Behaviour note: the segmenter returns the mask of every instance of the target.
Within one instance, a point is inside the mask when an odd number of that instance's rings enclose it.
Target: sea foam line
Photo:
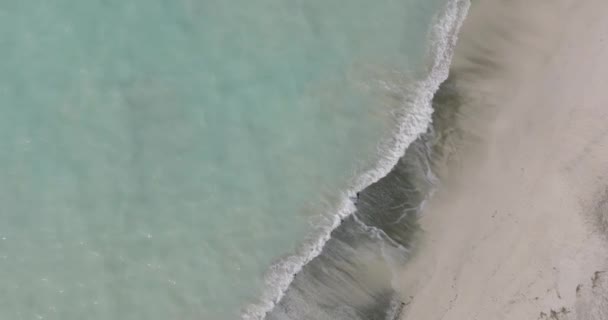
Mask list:
[[[263,320],[265,316],[282,298],[292,281],[294,275],[300,271],[304,266],[320,254],[325,244],[330,238],[331,232],[338,227],[344,218],[355,212],[356,208],[351,199],[360,191],[387,175],[403,155],[408,146],[426,131],[432,120],[432,100],[440,85],[447,79],[458,32],[465,18],[470,6],[470,0],[450,0],[446,7],[436,19],[430,32],[429,56],[433,58],[430,66],[430,70],[426,78],[413,84],[414,97],[409,103],[414,106],[399,116],[397,132],[388,143],[389,146],[378,161],[375,168],[360,175],[351,189],[345,192],[331,223],[322,229],[316,241],[308,244],[297,254],[281,260],[270,268],[266,278],[266,287],[260,303],[248,306],[242,314],[242,320]]]

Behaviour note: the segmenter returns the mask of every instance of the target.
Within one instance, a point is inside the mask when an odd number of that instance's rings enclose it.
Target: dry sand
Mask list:
[[[458,116],[459,126],[478,139],[458,144],[442,188],[427,207],[421,222],[423,231],[420,248],[404,271],[399,285],[407,303],[402,318],[407,320],[580,319],[608,319],[608,109],[608,0],[481,0],[474,3],[462,30],[452,69],[456,84],[466,98]]]

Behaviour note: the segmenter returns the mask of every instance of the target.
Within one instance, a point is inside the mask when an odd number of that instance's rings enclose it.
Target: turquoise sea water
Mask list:
[[[267,0],[85,1],[46,0],[0,2],[0,255],[0,319],[238,319],[245,305],[256,301],[266,289],[265,275],[276,260],[295,251],[332,212],[342,194],[359,173],[374,168],[385,140],[395,132],[396,118],[407,99],[401,89],[427,72],[427,34],[444,0],[352,0]]]

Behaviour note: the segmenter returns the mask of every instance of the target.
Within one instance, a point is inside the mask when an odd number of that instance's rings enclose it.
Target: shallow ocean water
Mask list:
[[[245,305],[257,299],[265,287],[264,276],[276,260],[295,251],[316,226],[327,219],[356,175],[375,166],[385,140],[395,132],[395,113],[403,112],[403,88],[427,72],[427,34],[444,0],[415,0],[345,1],[332,0],[186,1],[82,1],[52,0],[48,1],[13,1],[0,3],[0,226],[0,319],[238,319]]]

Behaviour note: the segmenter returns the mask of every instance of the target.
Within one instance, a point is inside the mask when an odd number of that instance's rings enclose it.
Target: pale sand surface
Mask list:
[[[400,284],[407,304],[402,318],[407,320],[580,319],[608,319],[608,157],[608,0],[516,0],[510,1],[482,0],[474,3],[461,33],[452,72],[467,101],[460,112],[459,125],[479,140],[455,142],[455,156],[449,164],[443,187],[426,208],[421,224],[424,231],[419,249],[404,271]]]

